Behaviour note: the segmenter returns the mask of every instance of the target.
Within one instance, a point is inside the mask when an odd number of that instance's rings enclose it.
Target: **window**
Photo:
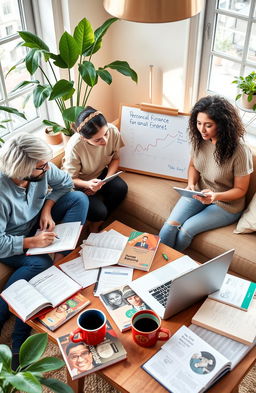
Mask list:
[[[40,109],[40,112],[34,108],[32,97],[32,87],[25,88],[16,92],[11,92],[21,81],[32,79],[23,64],[18,65],[11,73],[6,76],[11,67],[18,63],[21,58],[24,58],[27,50],[25,47],[19,46],[21,40],[16,30],[25,30],[34,31],[32,12],[32,8],[30,0],[9,0],[7,3],[6,0],[0,0],[0,105],[13,107],[22,112],[24,111],[27,119],[27,121],[19,117],[10,115],[6,112],[0,112],[0,120],[13,120],[10,122],[6,123],[6,129],[0,128],[0,137],[4,137],[9,134],[18,130],[31,131],[41,125],[41,117],[46,115]]]
[[[219,0],[215,1],[206,1],[206,11],[203,48],[202,55],[200,84],[199,89],[199,96],[210,94],[220,94],[225,96],[229,99],[234,102],[237,92],[236,84],[232,84],[234,76],[245,75],[256,69],[256,0]],[[249,122],[251,115],[247,113],[244,117],[245,123]],[[256,129],[256,121],[250,124]]]

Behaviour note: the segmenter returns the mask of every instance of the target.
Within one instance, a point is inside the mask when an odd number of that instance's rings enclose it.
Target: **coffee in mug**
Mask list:
[[[159,316],[152,310],[141,310],[134,314],[131,324],[132,326],[132,332],[133,340],[139,345],[145,347],[150,347],[155,345],[158,340],[165,341],[169,339],[171,335],[169,330],[161,327],[161,320]]]
[[[89,345],[96,345],[103,341],[105,337],[106,333],[106,317],[104,313],[100,310],[96,309],[88,309],[79,314],[77,319],[77,323],[78,327],[70,336],[70,340],[74,342],[80,342],[82,341]]]

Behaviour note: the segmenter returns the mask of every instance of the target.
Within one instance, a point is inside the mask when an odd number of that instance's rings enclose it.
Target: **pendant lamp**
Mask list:
[[[104,0],[103,4],[106,11],[117,18],[135,22],[150,23],[154,23],[173,22],[189,18],[199,13],[202,8],[202,0]]]

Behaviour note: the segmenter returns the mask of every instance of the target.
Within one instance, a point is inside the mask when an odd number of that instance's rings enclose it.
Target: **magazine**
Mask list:
[[[54,331],[70,319],[88,305],[91,303],[80,291],[74,295],[62,303],[57,307],[50,311],[45,314],[38,317],[38,321],[48,328],[49,330]]]
[[[131,321],[132,317],[137,311],[151,308],[131,289],[129,285],[125,285],[120,287],[112,289],[100,294],[99,297],[102,302],[120,330],[122,332],[127,330],[131,328]]]
[[[157,235],[150,234],[145,232],[131,231],[128,241],[118,262],[119,265],[133,268],[146,271],[149,271],[151,266],[161,238]]]
[[[107,321],[107,327],[106,336],[103,342],[95,346],[85,344],[84,342],[73,343],[70,339],[70,335],[68,334],[58,337],[57,340],[59,346],[63,357],[66,363],[67,367],[72,379],[73,380],[97,371],[101,369],[125,359],[127,358],[127,354],[121,342],[118,338],[109,321]],[[79,359],[83,359],[83,361],[79,361]]]

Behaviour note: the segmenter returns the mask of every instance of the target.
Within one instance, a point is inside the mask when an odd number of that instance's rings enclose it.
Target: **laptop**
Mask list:
[[[143,300],[151,308],[163,319],[167,319],[198,301],[204,297],[220,289],[233,257],[234,249],[232,249],[204,263],[199,265],[188,256],[184,256],[131,282],[129,285]]]

